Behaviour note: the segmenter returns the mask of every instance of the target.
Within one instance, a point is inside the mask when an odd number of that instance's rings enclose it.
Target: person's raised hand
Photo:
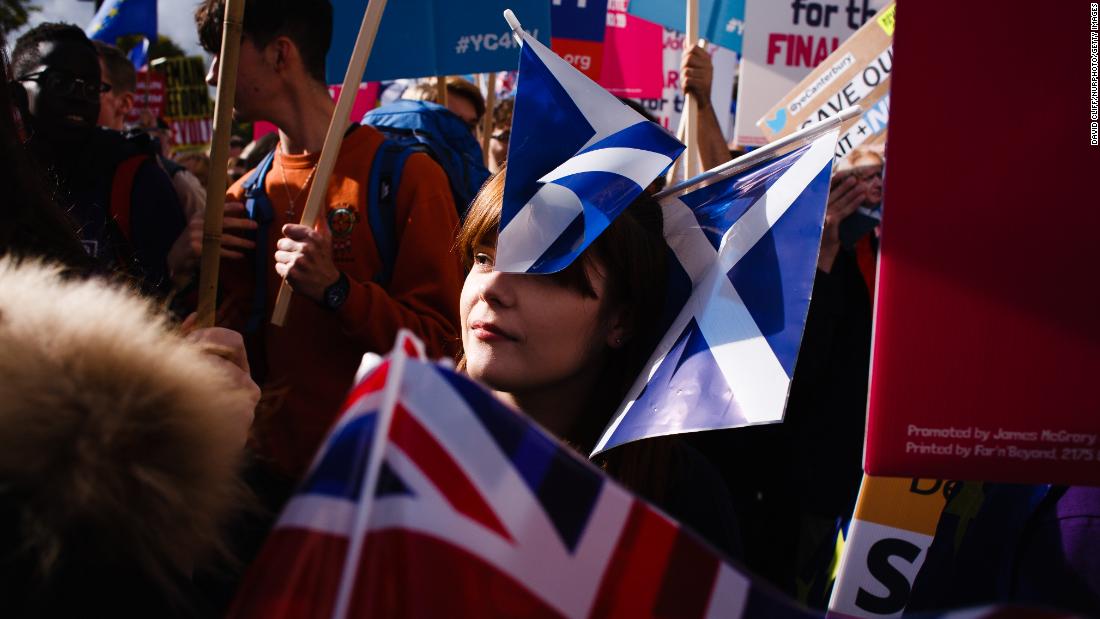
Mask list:
[[[826,273],[830,272],[840,247],[839,230],[842,221],[856,211],[860,204],[864,201],[866,193],[866,185],[854,174],[850,172],[842,172],[833,176],[826,211],[821,250],[819,255],[818,268]]]
[[[681,89],[686,94],[694,95],[700,109],[706,109],[710,104],[711,90],[713,79],[713,65],[710,54],[706,50],[704,42],[700,40],[697,44],[692,46],[683,53],[680,72]]]

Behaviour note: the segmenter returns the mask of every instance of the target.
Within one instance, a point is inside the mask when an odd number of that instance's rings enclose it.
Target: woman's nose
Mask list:
[[[479,297],[491,305],[495,304],[506,307],[514,306],[516,299],[514,284],[515,274],[498,272],[494,271],[482,274],[479,284]]]

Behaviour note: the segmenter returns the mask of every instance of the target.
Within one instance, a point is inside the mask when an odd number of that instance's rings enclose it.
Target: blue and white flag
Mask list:
[[[566,267],[657,177],[669,167],[685,146],[665,131],[625,105],[528,34],[522,33],[523,42],[496,259],[496,270],[505,272],[554,273]]]
[[[88,38],[114,44],[119,36],[132,35],[141,35],[152,41],[157,40],[157,0],[107,0],[100,7],[86,30]]]
[[[662,200],[666,239],[674,257],[670,271],[670,306],[679,312],[598,444],[595,453],[639,439],[681,433],[777,422],[782,420],[812,291],[826,208],[837,130],[833,130],[792,152],[683,195],[674,194]]]

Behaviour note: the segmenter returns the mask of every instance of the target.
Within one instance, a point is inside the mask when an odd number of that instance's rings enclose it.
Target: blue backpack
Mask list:
[[[429,102],[410,100],[400,100],[370,111],[363,117],[362,122],[379,130],[390,140],[415,152],[424,152],[431,156],[447,175],[460,219],[464,217],[470,203],[490,174],[483,164],[481,148],[463,121],[444,106]]]
[[[385,289],[391,281],[397,250],[394,212],[396,196],[404,166],[408,158],[414,151],[387,138],[379,147],[373,159],[367,192],[368,200],[366,215],[382,266],[373,281]],[[258,223],[255,239],[258,247],[264,247],[274,217],[273,208],[264,188],[267,175],[270,171],[275,155],[274,149],[261,162],[243,186],[246,212]],[[265,311],[268,256],[262,251],[256,251],[254,269],[256,285],[245,333],[255,332],[263,325]]]

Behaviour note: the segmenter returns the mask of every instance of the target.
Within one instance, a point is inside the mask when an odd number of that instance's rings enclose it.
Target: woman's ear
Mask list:
[[[608,331],[606,337],[606,345],[613,349],[621,349],[628,340],[632,333],[628,312],[624,309],[618,309],[610,317]]]

